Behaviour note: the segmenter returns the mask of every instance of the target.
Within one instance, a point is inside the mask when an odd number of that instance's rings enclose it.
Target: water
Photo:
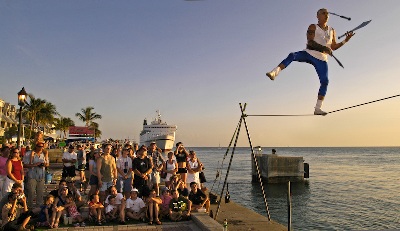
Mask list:
[[[392,229],[400,227],[400,187],[398,183],[400,174],[400,162],[399,158],[400,148],[396,147],[371,147],[366,148],[277,148],[277,154],[288,156],[303,156],[306,163],[310,163],[310,178],[304,183],[292,184],[292,226],[294,230],[353,230]],[[263,200],[260,185],[251,182],[251,163],[250,148],[236,148],[228,179],[230,195],[232,200],[265,216],[267,215]],[[268,185],[266,191],[270,214],[272,219],[282,224],[287,225],[287,184]],[[221,165],[226,149],[212,148],[193,148],[196,152],[199,159],[204,163],[207,181],[206,185],[210,189],[215,178],[217,170]],[[213,190],[220,194],[231,154],[230,150],[224,162],[221,181],[218,179]],[[270,152],[271,148],[264,148],[264,153]]]

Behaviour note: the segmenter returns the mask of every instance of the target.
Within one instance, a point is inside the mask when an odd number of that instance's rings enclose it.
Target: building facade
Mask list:
[[[0,136],[4,136],[5,131],[9,128],[18,126],[18,122],[16,118],[17,112],[16,106],[4,101],[5,100],[0,99]]]

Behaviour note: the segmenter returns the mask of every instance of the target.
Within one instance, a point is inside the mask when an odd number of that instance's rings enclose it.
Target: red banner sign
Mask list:
[[[82,126],[82,127],[75,126],[71,126],[70,128],[69,126],[69,135],[92,135],[94,134],[94,130],[89,129],[89,127]]]

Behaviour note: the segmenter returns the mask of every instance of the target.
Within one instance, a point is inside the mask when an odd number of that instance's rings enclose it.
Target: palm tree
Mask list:
[[[56,109],[56,106],[51,103],[44,100],[44,104],[43,105],[39,111],[36,116],[36,124],[38,127],[40,123],[42,125],[44,126],[49,125],[53,125],[54,122],[56,118],[59,114]]]
[[[33,128],[35,124],[37,128],[41,123],[43,126],[50,125],[54,122],[54,118],[58,115],[56,108],[52,103],[48,102],[44,99],[36,98],[31,94],[29,94],[29,102],[28,102],[24,105],[22,113],[23,113],[24,117],[28,122],[29,120],[30,128],[30,133],[33,129]],[[27,136],[29,137],[32,135],[30,134]]]
[[[55,118],[55,129],[59,131],[63,132],[63,138],[67,137],[66,136],[66,132],[71,126],[75,126],[75,125],[74,121],[70,118],[66,117]]]
[[[10,127],[6,129],[4,133],[4,137],[7,141],[11,141],[13,136],[16,136],[18,134],[17,127],[15,126],[11,127]]]
[[[89,129],[93,130],[94,132],[94,138],[97,139],[95,138],[100,138],[102,133],[99,129],[99,124],[95,122],[91,122],[90,127],[89,125]]]
[[[86,126],[88,127],[91,123],[93,120],[97,119],[101,119],[102,117],[102,116],[91,111],[95,108],[91,106],[88,107],[80,109],[82,113],[76,113],[75,116],[77,116],[81,121],[85,122]]]

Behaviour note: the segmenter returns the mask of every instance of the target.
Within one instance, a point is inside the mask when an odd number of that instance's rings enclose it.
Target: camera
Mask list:
[[[125,174],[128,172],[128,169],[125,169],[123,170]]]
[[[44,167],[44,163],[41,163],[37,166],[40,167]]]

